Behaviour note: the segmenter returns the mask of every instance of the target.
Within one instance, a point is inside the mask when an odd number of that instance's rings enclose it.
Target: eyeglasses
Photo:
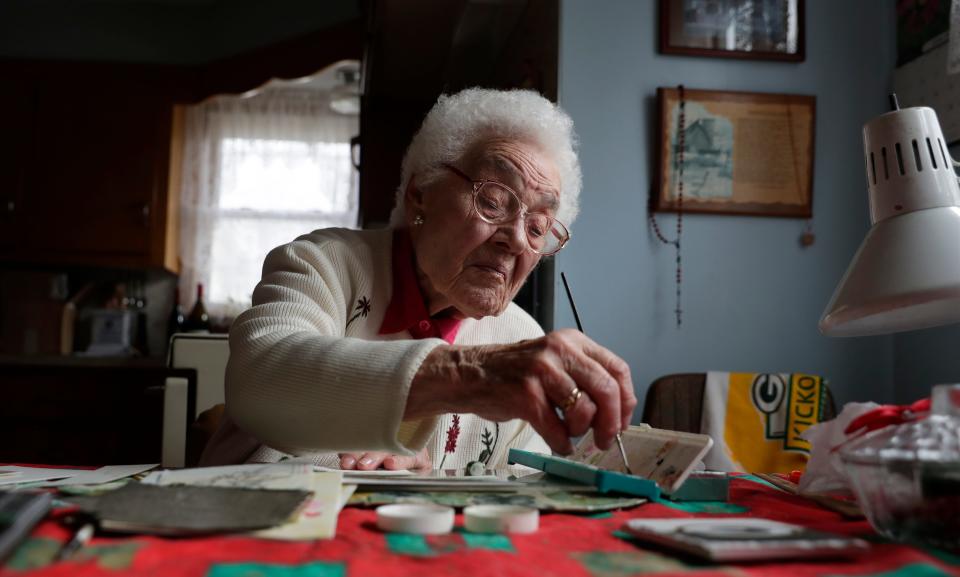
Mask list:
[[[528,246],[533,252],[545,256],[553,255],[560,251],[570,239],[570,235],[566,227],[559,221],[544,213],[528,212],[528,207],[521,201],[519,196],[515,191],[503,184],[488,180],[474,180],[452,165],[443,162],[442,166],[472,184],[473,190],[473,206],[478,216],[487,223],[498,225],[510,222],[520,214],[523,218],[525,234]]]

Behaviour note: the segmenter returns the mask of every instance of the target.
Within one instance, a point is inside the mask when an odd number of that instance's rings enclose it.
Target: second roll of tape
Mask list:
[[[492,504],[469,506],[464,509],[465,528],[469,531],[479,533],[531,533],[537,531],[539,524],[539,511],[533,508],[513,505],[501,505]]]

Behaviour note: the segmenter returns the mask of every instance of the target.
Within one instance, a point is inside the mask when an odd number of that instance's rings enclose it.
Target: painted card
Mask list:
[[[678,488],[707,452],[714,442],[708,435],[696,434],[652,428],[646,425],[630,426],[621,436],[632,474],[657,482],[661,489],[670,492]],[[596,447],[591,429],[578,443],[570,459],[595,466],[602,469],[623,473],[628,472],[615,442],[606,452]]]

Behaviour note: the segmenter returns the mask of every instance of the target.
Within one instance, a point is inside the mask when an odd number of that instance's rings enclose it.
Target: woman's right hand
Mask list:
[[[409,394],[404,418],[409,419],[449,412],[472,413],[489,420],[502,421],[518,418],[528,421],[556,453],[569,454],[573,449],[570,437],[579,436],[593,428],[595,442],[602,450],[610,447],[619,432],[627,428],[637,403],[627,362],[578,331],[564,328],[539,338],[505,345],[457,346],[439,346],[429,354],[415,376]],[[583,394],[559,417],[555,408],[568,405],[578,388]]]

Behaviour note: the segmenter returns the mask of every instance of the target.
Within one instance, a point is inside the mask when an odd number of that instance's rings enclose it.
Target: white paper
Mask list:
[[[355,477],[370,478],[368,477],[381,478],[407,477],[417,474],[409,470],[388,470],[384,469],[368,470],[351,470],[329,469],[321,467],[316,467],[315,471],[336,472],[341,472],[344,476],[351,477]]]
[[[471,476],[461,476],[449,475],[447,470],[436,470],[427,474],[396,478],[370,477],[343,478],[345,483],[357,483],[364,491],[374,487],[381,490],[399,490],[428,491],[435,490],[481,491],[488,490],[501,491],[505,489],[513,489],[526,487],[527,483],[517,480],[509,480],[493,475]]]
[[[264,538],[298,541],[302,540],[331,539],[335,537],[338,515],[344,504],[348,500],[352,490],[345,491],[345,487],[356,487],[352,485],[342,485],[341,471],[329,472],[307,472],[310,482],[309,490],[314,494],[312,498],[296,520],[279,526],[255,532],[254,535]]]
[[[158,464],[144,464],[140,465],[129,465],[107,466],[93,470],[85,469],[70,469],[48,468],[16,466],[0,466],[0,485],[15,485],[29,483],[42,483],[46,487],[76,485],[88,485],[105,483],[131,476],[156,467]]]
[[[54,469],[31,467],[9,466],[2,466],[0,469],[0,485],[11,485],[66,478],[77,474],[81,471],[68,469]]]
[[[342,510],[348,503],[350,498],[354,493],[357,489],[358,486],[354,484],[341,484],[341,490],[340,503],[339,508]]]
[[[124,465],[106,466],[93,470],[80,471],[66,479],[44,484],[46,486],[89,485],[107,483],[135,475],[149,470],[159,466],[156,464],[141,464],[137,465]]]
[[[199,486],[275,489],[310,490],[312,466],[304,463],[276,463],[274,464],[253,464],[156,471],[143,479],[143,483],[159,485],[173,485],[177,484]]]

